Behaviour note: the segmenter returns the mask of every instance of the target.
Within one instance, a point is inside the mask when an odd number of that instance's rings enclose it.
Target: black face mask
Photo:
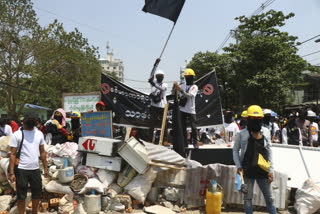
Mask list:
[[[54,119],[56,119],[61,125],[62,121],[62,116],[56,116],[55,114]]]
[[[187,76],[185,78],[187,86],[188,85],[193,85],[193,76]]]
[[[71,119],[71,123],[72,129],[78,129],[80,126],[80,120],[78,119]]]
[[[225,123],[231,123],[232,121],[232,115],[228,115],[224,117]]]
[[[295,125],[295,119],[293,118],[291,119],[289,119],[289,121],[287,123],[289,127],[289,128],[293,128]]]
[[[265,124],[269,124],[271,120],[271,116],[265,116],[264,118],[264,122]]]
[[[262,120],[260,119],[248,119],[248,121],[247,128],[249,132],[259,132],[261,130],[262,124]]]
[[[28,119],[23,122],[23,123],[26,129],[33,129],[34,127],[35,125],[36,127],[36,122],[35,121],[31,119]]]
[[[158,83],[161,83],[163,81],[164,77],[163,75],[157,75],[156,78]]]
[[[240,127],[246,127],[248,123],[248,121],[247,120],[243,120],[243,118],[240,122]]]

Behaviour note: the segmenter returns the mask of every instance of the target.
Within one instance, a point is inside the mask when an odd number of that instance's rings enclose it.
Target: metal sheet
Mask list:
[[[205,194],[209,181],[213,179],[217,180],[217,183],[221,185],[223,189],[223,201],[228,204],[243,204],[243,195],[236,188],[236,167],[219,164],[213,164],[205,166],[186,170],[187,172],[185,186],[185,201],[188,205],[199,206],[204,205]],[[273,195],[275,200],[275,204],[277,208],[285,209],[286,196],[287,188],[287,176],[284,174],[276,171],[274,174],[274,182],[272,183]],[[254,189],[253,205],[260,206],[265,206],[265,202],[262,194],[259,188],[255,184]]]
[[[318,163],[320,163],[320,148],[305,147],[301,147],[302,152],[301,154],[299,150],[299,146],[287,145],[276,144],[272,144],[272,149],[274,165],[274,169],[280,172],[287,174],[289,178],[288,183],[288,187],[300,188],[303,184],[308,178],[307,168],[310,173],[311,178],[314,180],[320,180],[320,173]],[[305,165],[302,156],[303,155],[305,161]]]

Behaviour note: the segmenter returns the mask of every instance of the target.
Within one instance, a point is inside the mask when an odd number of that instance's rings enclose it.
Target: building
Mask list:
[[[107,55],[106,59],[102,58],[98,60],[101,64],[103,68],[103,73],[109,75],[109,74],[113,74],[117,77],[119,81],[123,82],[124,80],[124,68],[123,61],[119,59],[114,59],[113,56],[113,52],[109,50],[109,45],[107,45]]]

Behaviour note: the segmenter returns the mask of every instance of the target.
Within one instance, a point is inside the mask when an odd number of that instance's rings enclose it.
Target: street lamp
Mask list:
[[[318,103],[319,95],[319,86],[317,86],[317,103],[316,101],[317,105],[317,113],[319,113],[319,101]],[[315,40],[316,43],[319,43],[320,41],[320,39]]]

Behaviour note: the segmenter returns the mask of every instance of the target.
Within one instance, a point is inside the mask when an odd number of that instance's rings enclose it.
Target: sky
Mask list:
[[[150,86],[147,82],[154,62],[159,56],[173,24],[170,20],[140,11],[144,5],[144,0],[32,0],[40,23],[43,27],[51,23],[57,18],[68,32],[78,28],[88,40],[90,44],[99,48],[100,57],[106,58],[106,45],[108,41],[115,58],[121,59],[124,63],[125,69],[124,76],[126,84],[139,90],[147,92]],[[216,51],[231,29],[235,28],[239,23],[234,18],[243,15],[249,16],[267,0],[187,0],[178,20],[170,40],[158,68],[166,73],[164,81],[171,85],[173,81],[179,81],[180,67],[185,67],[186,63],[191,60],[194,54],[200,51]],[[295,17],[291,18],[282,29],[290,34],[298,37],[298,41],[301,42],[320,34],[320,0],[276,0],[264,10],[266,11],[270,9],[280,10],[287,14],[291,12],[295,13]],[[301,45],[298,53],[302,56],[320,50],[320,43],[315,43],[314,40]],[[320,52],[304,58],[314,65],[320,63]],[[232,37],[227,43],[235,43]],[[136,82],[131,80],[146,81],[144,82]]]

